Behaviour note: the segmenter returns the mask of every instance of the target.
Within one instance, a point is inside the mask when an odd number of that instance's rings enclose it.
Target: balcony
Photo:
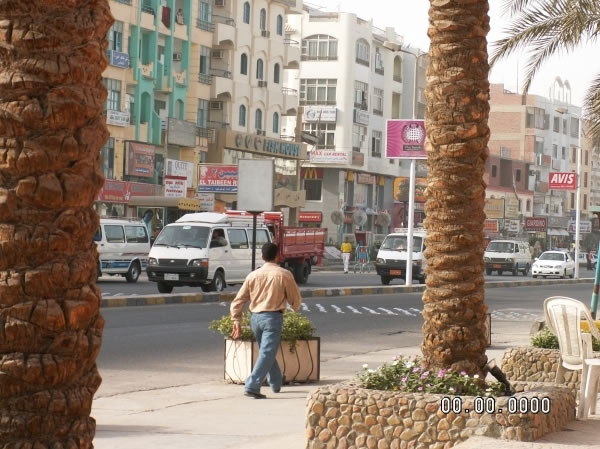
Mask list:
[[[296,115],[298,104],[298,92],[296,89],[286,88],[282,88],[283,100],[283,111],[282,115]]]
[[[212,32],[214,31],[215,25],[212,23],[198,18],[196,21],[196,27],[203,30],[207,31]]]
[[[233,86],[232,73],[229,71],[218,69],[211,69],[212,81],[211,94],[212,98],[217,98],[221,95],[225,95],[231,98],[233,91]]]
[[[284,54],[283,63],[285,69],[298,69],[300,60],[300,47],[299,42],[291,39],[284,39]]]
[[[204,84],[211,85],[212,83],[212,76],[209,74],[199,73],[199,81]]]
[[[223,121],[218,121],[210,120],[206,122],[209,129],[230,129],[230,123]]]
[[[149,62],[148,64],[140,64],[140,74],[146,78],[153,78],[154,66],[153,62]]]
[[[234,46],[236,40],[236,36],[235,21],[232,19],[223,16],[213,15],[214,28],[213,41],[213,46]]]
[[[141,23],[141,27],[145,29],[155,31],[155,12],[153,8],[149,6],[142,6]]]
[[[357,64],[363,65],[369,67],[369,61],[358,57],[357,56],[355,60]]]

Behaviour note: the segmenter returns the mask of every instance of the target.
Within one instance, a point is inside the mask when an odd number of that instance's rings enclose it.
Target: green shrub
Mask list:
[[[531,338],[531,342],[532,346],[540,348],[551,349],[559,349],[558,339],[550,330],[546,325],[544,328]],[[594,351],[600,351],[600,341],[593,337],[592,338],[592,346]]]
[[[368,389],[387,390],[416,393],[429,393],[455,395],[486,396],[503,396],[505,391],[504,385],[498,382],[486,383],[477,375],[470,377],[466,373],[447,370],[432,371],[424,368],[420,358],[416,358],[412,361],[404,358],[395,358],[391,364],[384,364],[375,370],[371,369],[365,364],[358,376],[363,387]]]

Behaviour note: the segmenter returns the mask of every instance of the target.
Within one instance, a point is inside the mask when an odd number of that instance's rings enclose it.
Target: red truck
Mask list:
[[[279,246],[279,262],[281,266],[291,271],[294,275],[295,279],[298,284],[302,284],[306,283],[313,266],[321,263],[325,247],[327,230],[323,228],[313,228],[284,226],[284,218],[282,212],[265,212],[258,216],[270,230],[272,236],[273,242]],[[233,211],[227,210],[226,214],[233,217],[252,217],[252,214],[244,211]]]

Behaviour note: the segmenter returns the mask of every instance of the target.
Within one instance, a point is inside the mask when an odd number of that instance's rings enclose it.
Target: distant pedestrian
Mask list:
[[[241,320],[242,310],[246,302],[250,302],[249,308],[252,314],[251,321],[251,327],[259,347],[259,354],[252,372],[245,382],[245,395],[257,399],[263,399],[267,397],[260,393],[261,386],[266,376],[273,393],[279,393],[283,380],[283,376],[276,360],[276,356],[281,337],[283,321],[283,314],[289,304],[294,311],[298,310],[301,304],[300,292],[290,271],[279,266],[277,262],[278,252],[278,246],[273,243],[266,243],[262,248],[262,257],[265,262],[263,266],[247,276],[240,290],[232,302],[230,310],[233,322],[232,339],[237,339],[241,334]]]
[[[592,270],[592,255],[590,250],[588,250],[586,254],[586,266],[587,270]]]
[[[348,273],[350,257],[352,252],[352,244],[350,243],[348,238],[346,237],[340,248],[342,253],[342,258],[344,266],[344,273],[346,274]]]

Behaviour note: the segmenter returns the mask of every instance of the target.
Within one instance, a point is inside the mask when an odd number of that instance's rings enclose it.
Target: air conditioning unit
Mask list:
[[[224,55],[224,51],[222,50],[213,50],[211,54],[211,57],[215,59],[223,59]]]
[[[543,154],[537,154],[536,157],[536,164],[539,166],[543,166]]]
[[[267,81],[259,80],[258,83],[258,87],[267,87]]]
[[[223,102],[221,101],[212,101],[210,102],[209,103],[209,109],[212,110],[223,110]]]
[[[264,30],[261,31],[261,36],[264,37],[269,38],[270,36],[270,31]]]
[[[214,3],[216,7],[225,7],[225,0],[215,0]]]
[[[181,61],[182,59],[182,53],[173,53],[173,61]]]

